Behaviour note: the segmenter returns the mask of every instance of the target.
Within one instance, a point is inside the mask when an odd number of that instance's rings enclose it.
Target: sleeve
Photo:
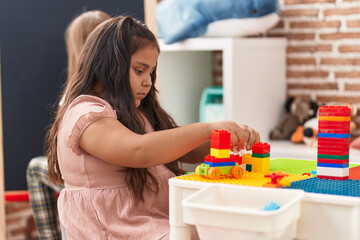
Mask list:
[[[105,101],[99,98],[90,96],[85,99],[80,99],[80,101],[75,101],[75,103],[70,105],[69,109],[71,108],[72,115],[75,119],[75,124],[74,124],[70,134],[69,139],[70,146],[72,150],[75,154],[80,155],[83,151],[80,147],[80,138],[85,129],[92,123],[97,120],[108,117],[117,119],[116,111],[112,109],[110,105]]]

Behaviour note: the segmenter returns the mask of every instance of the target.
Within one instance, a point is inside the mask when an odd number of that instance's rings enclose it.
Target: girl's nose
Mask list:
[[[149,75],[146,77],[145,78],[143,81],[143,85],[146,86],[151,86],[152,84],[151,75]]]

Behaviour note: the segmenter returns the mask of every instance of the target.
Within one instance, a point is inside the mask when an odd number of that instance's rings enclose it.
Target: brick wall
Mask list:
[[[360,0],[279,0],[281,12],[281,21],[276,28],[269,32],[269,36],[280,36],[288,38],[287,57],[287,92],[289,96],[308,96],[319,102],[360,103]]]
[[[32,240],[39,239],[38,233],[36,229],[31,207],[29,202],[5,202],[6,226],[6,232],[7,240]]]

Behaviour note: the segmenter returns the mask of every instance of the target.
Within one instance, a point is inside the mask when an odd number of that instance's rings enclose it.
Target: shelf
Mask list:
[[[275,47],[279,46],[280,47],[286,44],[286,39],[282,38],[262,38],[257,38],[195,38],[189,39],[179,42],[172,44],[164,44],[163,40],[161,39],[158,40],[160,46],[161,52],[184,51],[212,51],[223,50],[231,47],[234,42],[241,42],[242,47],[249,47],[254,46],[254,43],[260,47],[269,47],[267,46]]]
[[[213,84],[213,51],[217,50],[222,51],[222,67],[223,89],[224,119],[246,124],[258,130],[264,140],[268,139],[268,135],[277,123],[283,113],[283,106],[285,102],[286,90],[286,38],[195,38],[168,45],[159,40],[161,52],[159,59],[159,81],[158,85],[160,100],[165,109],[170,113],[179,125],[185,125],[199,121],[199,108],[200,100],[203,89]]]

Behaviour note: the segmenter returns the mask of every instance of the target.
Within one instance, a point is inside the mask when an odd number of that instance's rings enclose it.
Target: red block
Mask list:
[[[232,162],[234,161],[230,158],[217,158],[213,156],[209,155],[208,155],[204,157],[204,161],[210,162],[213,163],[230,162]]]
[[[318,149],[317,153],[319,154],[328,155],[336,155],[338,156],[349,155],[349,150],[338,150]]]
[[[345,134],[349,134],[350,132],[350,128],[346,129],[329,129],[319,128],[318,132],[321,133],[332,133]]]
[[[347,106],[323,106],[319,108],[319,116],[351,116],[351,108],[350,108]]]
[[[231,162],[235,162],[239,164],[242,164],[242,157],[238,155],[236,155],[230,154],[230,158],[217,158],[213,156],[209,155],[208,155],[204,157],[204,161],[214,163],[220,163]]]
[[[270,151],[270,144],[266,143],[259,142],[252,145],[252,153],[263,154],[269,153]]]
[[[350,121],[329,121],[322,120],[318,121],[318,127],[321,128],[345,128],[350,127]]]
[[[323,179],[327,179],[340,180],[344,180],[349,179],[349,176],[341,177],[326,176],[321,175],[317,175],[317,178]]]
[[[341,164],[345,164],[349,163],[349,159],[345,160],[329,159],[322,159],[318,158],[317,161],[317,162],[322,163],[328,163]]]
[[[348,138],[331,138],[319,137],[318,140],[318,145],[329,144],[336,145],[334,144],[338,145],[345,144],[350,144],[350,139]]]
[[[356,167],[350,168],[349,171],[349,179],[351,179],[356,180],[356,179],[360,180],[360,166],[358,166]]]
[[[211,133],[211,148],[218,149],[230,149],[230,146],[231,136],[229,132],[225,130],[216,130]]]

